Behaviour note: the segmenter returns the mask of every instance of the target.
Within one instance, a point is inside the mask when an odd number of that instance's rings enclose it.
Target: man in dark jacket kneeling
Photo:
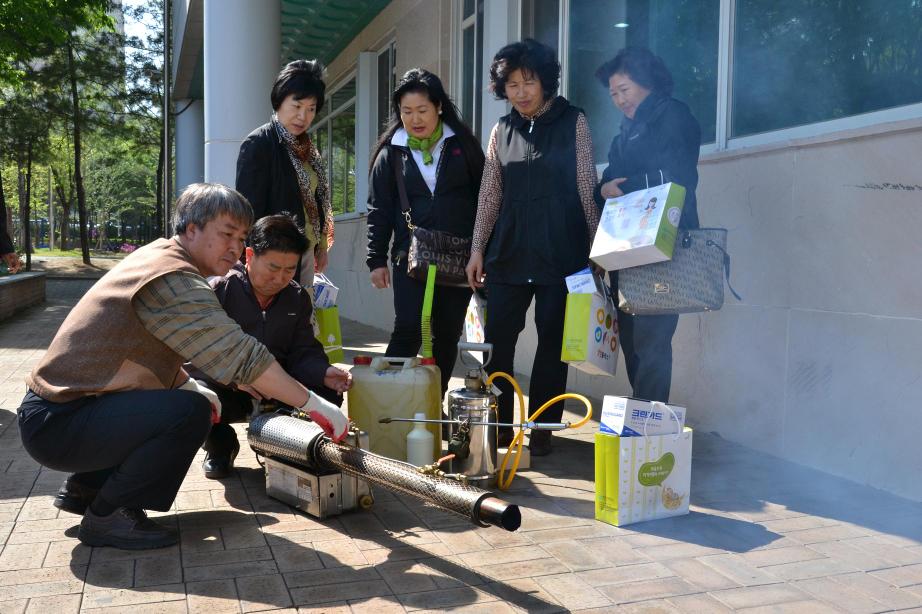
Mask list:
[[[307,290],[293,280],[301,257],[308,246],[307,239],[290,216],[282,214],[263,217],[253,225],[245,252],[246,265],[238,264],[222,277],[212,279],[210,283],[226,312],[245,332],[264,344],[287,373],[310,390],[341,407],[344,392],[352,386],[351,373],[331,366],[321,343],[315,337],[311,323],[312,303]],[[233,469],[233,462],[239,450],[239,443],[231,423],[244,422],[253,410],[254,397],[259,398],[258,393],[246,386],[225,387],[198,373],[193,373],[194,377],[203,379],[219,396],[222,406],[221,421],[213,426],[203,446],[207,453],[203,467],[206,477],[213,479],[228,477]]]

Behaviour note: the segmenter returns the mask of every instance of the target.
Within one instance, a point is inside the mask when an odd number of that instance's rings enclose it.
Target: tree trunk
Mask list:
[[[25,224],[23,223],[25,216],[25,206],[26,202],[25,187],[25,172],[23,159],[17,155],[16,163],[17,165],[17,185],[18,211],[20,223],[18,238],[21,249],[28,253],[25,235]]]
[[[73,116],[74,158],[74,180],[77,194],[78,216],[80,231],[80,239],[83,264],[90,265],[89,246],[89,239],[86,226],[87,220],[86,198],[81,168],[81,115],[76,76],[76,69],[74,59],[73,40],[69,38],[67,42],[68,66],[72,103]]]
[[[52,171],[55,179],[55,187],[61,207],[61,215],[59,220],[60,230],[60,249],[67,252],[68,246],[70,215],[73,203],[73,189],[69,172],[67,178],[68,194],[65,193],[62,178],[56,168],[52,167]]]
[[[31,240],[31,191],[32,169],[32,156],[33,146],[30,140],[27,150],[27,165],[26,178],[25,201],[23,221],[23,225],[25,229],[25,271],[31,271],[31,255],[33,251]]]
[[[162,237],[170,236],[172,234],[166,232],[166,228],[164,224],[164,183],[163,179],[164,175],[163,169],[164,165],[163,146],[163,141],[164,143],[162,124],[161,124],[159,144],[160,143],[156,176],[156,199],[155,222],[155,236]]]
[[[6,232],[10,228],[7,213],[7,209],[5,195],[3,188],[2,173],[0,173],[0,219],[2,219],[2,224],[0,224],[0,232]],[[9,235],[10,240],[12,241],[12,235]]]

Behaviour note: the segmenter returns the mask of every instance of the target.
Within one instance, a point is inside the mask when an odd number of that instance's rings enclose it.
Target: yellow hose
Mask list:
[[[500,490],[506,490],[511,486],[521,458],[521,451],[524,440],[524,431],[520,426],[507,450],[499,470],[497,485]],[[581,401],[587,408],[587,414],[576,423],[568,424],[566,428],[579,428],[588,422],[592,416],[592,407],[590,402],[585,396],[573,393],[564,393],[549,400],[536,410],[527,420],[523,419],[519,422],[534,422],[549,407],[555,403],[569,398]],[[519,402],[520,416],[524,416],[525,407],[523,394],[520,387],[514,378],[505,372],[495,372],[487,379],[486,384],[489,389],[496,377],[501,377],[510,382],[516,393]],[[513,448],[515,449],[515,459],[509,472],[508,479],[505,479],[506,468]]]

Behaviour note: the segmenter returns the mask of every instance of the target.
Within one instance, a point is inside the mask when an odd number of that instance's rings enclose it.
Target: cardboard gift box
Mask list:
[[[604,395],[600,421],[600,432],[622,436],[662,435],[681,432],[685,423],[686,409],[677,405],[631,398]]]
[[[675,182],[634,192],[606,201],[590,253],[590,258],[606,270],[610,271],[670,260],[672,255],[685,198],[685,188]]]

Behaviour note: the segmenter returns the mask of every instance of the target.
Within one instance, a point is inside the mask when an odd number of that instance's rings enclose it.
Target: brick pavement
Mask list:
[[[528,612],[841,612],[922,611],[922,505],[770,457],[704,433],[695,433],[691,515],[619,528],[593,521],[592,424],[558,441],[554,455],[534,460],[534,470],[520,472],[507,498],[523,506],[523,528],[516,533],[474,528],[465,521],[377,489],[374,508],[320,522],[266,497],[260,470],[250,450],[241,451],[236,477],[221,481],[206,480],[196,459],[173,509],[160,519],[178,525],[182,538],[179,546],[141,553],[84,547],[75,538],[79,518],[52,508],[51,499],[64,475],[38,467],[21,449],[14,417],[23,389],[22,379],[41,354],[68,309],[90,281],[51,280],[48,303],[0,325],[0,605],[0,612],[144,612],[402,612],[407,611]],[[344,322],[347,343],[380,353],[386,333]]]

